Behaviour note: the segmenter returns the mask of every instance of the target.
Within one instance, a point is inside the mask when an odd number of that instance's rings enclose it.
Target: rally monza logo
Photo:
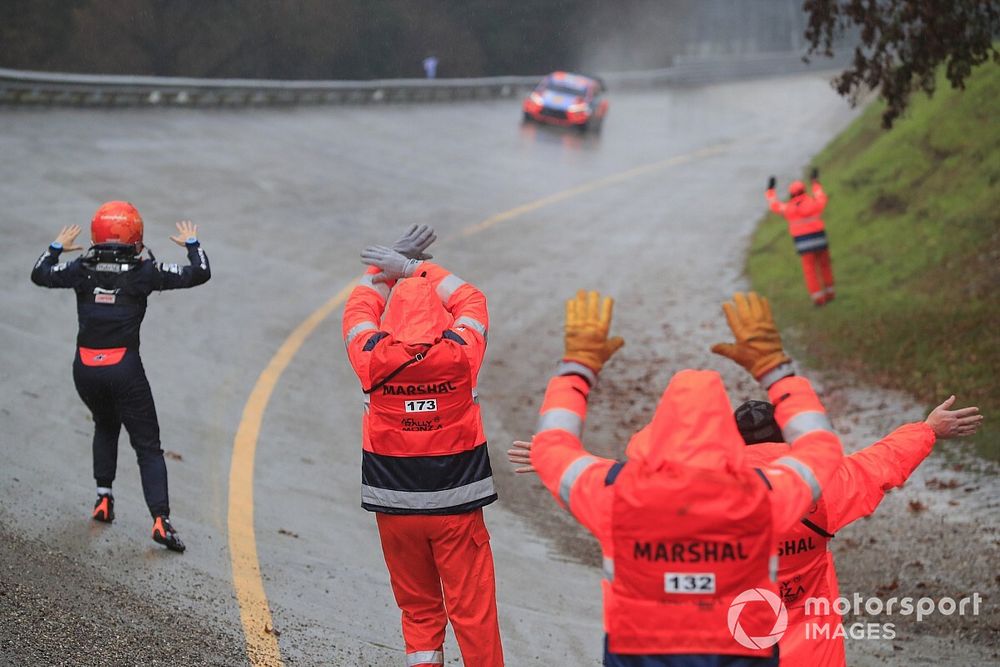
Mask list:
[[[727,620],[730,633],[739,644],[750,649],[764,649],[776,645],[786,630],[788,623],[788,614],[781,598],[773,592],[762,588],[753,588],[742,592],[733,600],[729,608]],[[750,603],[762,603],[766,603],[775,614],[775,623],[767,634],[759,636],[750,636],[744,629],[740,623],[740,616],[745,606]]]

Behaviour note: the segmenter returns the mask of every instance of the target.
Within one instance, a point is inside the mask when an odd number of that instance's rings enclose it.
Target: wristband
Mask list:
[[[192,245],[198,243],[198,239],[194,236],[191,236],[186,239],[185,244],[188,245]]]
[[[63,245],[61,242],[57,241],[53,241],[50,245],[50,249],[57,251],[62,251],[63,249]]]
[[[569,361],[564,359],[559,364],[555,373],[557,376],[576,375],[585,379],[591,388],[597,383],[597,373],[587,366],[575,361]]]
[[[767,390],[775,383],[779,380],[789,376],[795,375],[794,368],[790,360],[781,364],[766,372],[757,379],[760,385],[763,389]]]

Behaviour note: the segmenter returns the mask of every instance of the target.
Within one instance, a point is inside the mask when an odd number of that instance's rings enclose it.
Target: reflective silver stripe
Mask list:
[[[478,404],[479,402],[479,396],[477,387],[473,387],[472,389],[472,393],[473,403]]]
[[[487,330],[486,326],[482,323],[474,318],[466,316],[462,316],[455,320],[455,326],[466,326],[475,330],[485,337]]]
[[[349,345],[354,338],[359,334],[365,331],[373,330],[377,330],[377,325],[370,321],[365,321],[357,324],[348,331],[345,337],[345,344]]]
[[[779,565],[779,558],[776,554],[769,556],[769,577],[771,581],[776,581]]]
[[[782,433],[786,442],[792,444],[797,440],[807,434],[814,431],[824,431],[833,432],[833,428],[827,417],[823,412],[813,411],[805,411],[797,414],[788,421],[782,428]]]
[[[595,372],[588,367],[577,362],[569,361],[563,361],[557,366],[556,373],[557,376],[561,376],[574,374],[582,376],[587,380],[592,388],[597,382],[597,376]]]
[[[437,285],[436,292],[443,303],[447,303],[454,292],[460,287],[465,284],[465,281],[453,274],[449,274]]]
[[[560,497],[568,507],[570,503],[570,496],[572,488],[576,481],[583,472],[592,465],[598,463],[598,459],[593,456],[585,455],[577,459],[567,467],[562,476],[559,483],[559,491]]]
[[[794,241],[795,250],[801,251],[806,250],[821,249],[828,246],[828,240],[824,235],[823,237],[819,237],[801,240],[797,238]]]
[[[794,375],[794,369],[791,363],[784,363],[769,371],[760,377],[758,381],[761,387],[766,390],[779,380],[789,376]]]
[[[576,413],[570,410],[562,408],[554,408],[547,411],[540,416],[535,433],[537,434],[544,431],[557,429],[567,431],[575,437],[579,439],[581,437],[583,425],[583,419]]]
[[[611,558],[603,557],[602,564],[602,569],[605,580],[610,582],[614,580],[614,560]]]
[[[444,659],[443,649],[433,651],[417,651],[406,654],[406,663],[407,667],[413,667],[419,665],[443,665]]]
[[[361,286],[369,287],[382,295],[382,296],[387,298],[389,294],[389,289],[387,285],[381,282],[377,283],[373,281],[374,274],[365,273],[359,282]]]
[[[773,465],[784,465],[796,472],[809,486],[811,490],[814,502],[819,499],[821,495],[821,488],[812,470],[806,464],[791,456],[785,456],[773,462]]]
[[[453,507],[485,498],[495,493],[493,478],[489,477],[460,487],[437,491],[414,492],[385,489],[362,484],[362,502],[370,504],[401,509],[422,510],[440,509]]]

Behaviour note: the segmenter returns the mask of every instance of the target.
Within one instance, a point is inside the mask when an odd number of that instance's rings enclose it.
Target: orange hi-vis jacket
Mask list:
[[[832,553],[829,549],[829,541],[837,531],[859,518],[870,515],[884,498],[886,491],[902,485],[932,450],[936,437],[930,426],[921,421],[902,426],[880,441],[845,458],[833,477],[824,488],[822,498],[811,506],[804,518],[784,533],[776,536],[779,564],[778,576],[779,590],[788,611],[788,628],[779,643],[781,664],[788,666],[843,667],[845,660],[843,635],[836,632],[842,622],[833,605],[839,590]],[[790,452],[786,443],[765,443],[747,447],[747,465],[764,466]],[[830,611],[820,615],[806,614],[806,601],[810,599],[822,599],[828,601],[817,608]],[[813,631],[807,624],[824,628],[829,631]]]
[[[771,655],[773,650],[747,648],[736,641],[727,624],[726,611],[736,595],[749,587],[777,592],[771,560],[774,535],[785,532],[803,516],[842,461],[842,449],[811,386],[805,378],[790,376],[778,380],[768,389],[779,422],[793,442],[789,454],[756,471],[744,464],[744,449],[721,378],[716,372],[688,370],[677,372],[666,389],[650,424],[631,438],[626,463],[593,456],[582,448],[581,437],[593,373],[578,364],[565,361],[548,385],[531,451],[531,461],[548,490],[600,541],[604,562],[604,622],[611,653],[642,655],[694,654]],[[744,627],[758,627],[760,611],[747,604],[743,611]]]
[[[398,514],[456,514],[470,511],[497,500],[475,385],[485,352],[488,315],[485,296],[479,290],[435,264],[426,261],[418,266],[418,275],[398,281],[391,287],[371,280],[378,269],[371,268],[350,295],[344,309],[343,332],[350,362],[359,378],[364,394],[362,481],[362,506],[370,511]]]
[[[828,245],[824,224],[821,214],[827,203],[827,196],[818,181],[812,181],[812,196],[803,193],[792,198],[787,202],[782,202],[778,197],[774,188],[767,189],[766,196],[770,210],[785,217],[797,252],[801,254],[825,249]]]

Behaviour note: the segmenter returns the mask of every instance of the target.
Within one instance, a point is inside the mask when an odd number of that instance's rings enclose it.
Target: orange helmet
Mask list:
[[[795,180],[789,184],[789,194],[793,197],[799,196],[805,192],[805,186],[803,182],[799,180]]]
[[[92,244],[117,243],[131,245],[138,247],[143,241],[143,221],[138,211],[131,203],[123,201],[110,201],[101,205],[93,216],[91,223]]]

